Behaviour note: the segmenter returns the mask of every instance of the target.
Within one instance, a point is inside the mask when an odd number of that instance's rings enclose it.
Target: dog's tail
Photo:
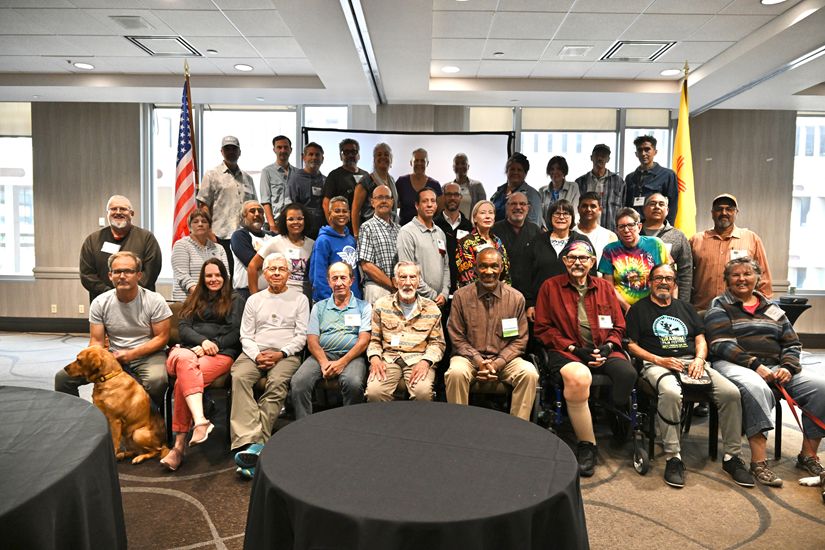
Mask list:
[[[170,450],[166,445],[162,445],[160,455],[161,455],[161,459],[166,457],[169,454]]]

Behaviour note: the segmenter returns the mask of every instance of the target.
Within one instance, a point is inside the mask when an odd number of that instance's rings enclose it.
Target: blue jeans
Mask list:
[[[732,382],[739,388],[742,400],[744,429],[748,438],[752,437],[758,433],[771,430],[775,427],[770,413],[776,404],[770,387],[755,371],[723,360],[713,362],[713,368]],[[793,375],[790,381],[784,384],[785,390],[801,407],[821,420],[825,419],[825,377],[810,372],[803,368],[800,373]],[[807,414],[803,414],[802,422],[806,437],[810,439],[823,438],[825,432],[810,419]],[[775,373],[779,366],[768,367]]]
[[[296,420],[312,414],[312,395],[315,385],[323,376],[321,367],[315,357],[310,354],[292,378],[291,383],[293,402]],[[362,355],[354,359],[345,366],[338,378],[345,406],[364,402],[365,381],[367,370],[366,358]],[[344,356],[325,352],[326,358],[334,362]]]

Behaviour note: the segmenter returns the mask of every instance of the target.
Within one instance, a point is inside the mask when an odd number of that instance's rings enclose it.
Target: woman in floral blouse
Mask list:
[[[456,262],[458,269],[458,288],[463,287],[476,281],[478,277],[476,270],[476,256],[479,251],[492,246],[500,252],[503,258],[503,269],[499,280],[511,285],[509,260],[505,249],[500,239],[491,232],[492,227],[495,222],[495,205],[489,201],[479,201],[472,210],[472,217],[475,227],[471,232],[459,240],[456,256]]]

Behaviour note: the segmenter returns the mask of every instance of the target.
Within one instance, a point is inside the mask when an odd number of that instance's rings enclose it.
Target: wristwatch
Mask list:
[[[289,355],[289,353],[284,349],[282,348],[278,350],[283,354],[283,358],[287,358]]]

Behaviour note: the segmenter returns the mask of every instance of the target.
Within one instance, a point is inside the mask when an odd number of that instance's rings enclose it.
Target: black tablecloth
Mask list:
[[[115,456],[108,423],[102,413],[92,404],[79,398],[56,392],[5,386],[0,388],[0,547],[7,549],[126,549],[126,536],[124,518]]]
[[[473,407],[436,403],[394,402],[345,407],[312,415],[283,428],[272,437],[261,454],[251,494],[244,549],[440,549],[459,550],[576,549],[589,547],[576,460],[569,448],[555,436],[533,424],[504,413]]]

